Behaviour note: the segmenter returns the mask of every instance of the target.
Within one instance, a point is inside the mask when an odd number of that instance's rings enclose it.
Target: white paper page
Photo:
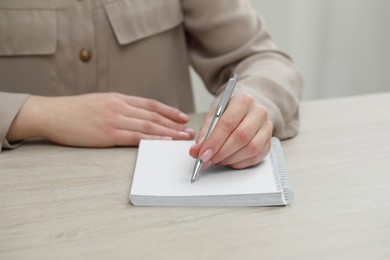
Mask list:
[[[200,172],[199,178],[193,183],[190,182],[195,161],[189,154],[189,149],[195,141],[187,141],[143,140],[140,145],[138,153],[136,167],[131,190],[131,195],[160,196],[203,196],[226,195],[270,193],[278,192],[276,185],[273,178],[270,158],[267,156],[265,160],[257,166],[242,170],[235,170],[225,167],[212,167],[204,171]]]

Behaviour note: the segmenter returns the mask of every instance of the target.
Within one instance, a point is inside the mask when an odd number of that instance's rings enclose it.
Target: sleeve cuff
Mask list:
[[[18,146],[20,142],[11,143],[6,140],[6,136],[13,121],[17,115],[19,111],[25,102],[29,95],[27,94],[20,94],[12,93],[0,92],[0,153],[3,148],[12,149]]]

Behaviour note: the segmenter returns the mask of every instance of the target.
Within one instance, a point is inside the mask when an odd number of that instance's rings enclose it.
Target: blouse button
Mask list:
[[[90,50],[88,49],[81,49],[80,54],[79,52],[79,57],[81,61],[85,62],[85,63],[90,61],[92,56],[92,54]]]

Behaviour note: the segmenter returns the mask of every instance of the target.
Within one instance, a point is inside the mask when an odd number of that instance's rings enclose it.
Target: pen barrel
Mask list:
[[[216,125],[219,120],[220,117],[218,116],[219,117],[214,117],[206,134],[205,139],[205,140],[209,138],[210,135],[214,129]]]
[[[226,87],[222,95],[217,107],[216,116],[219,117],[223,114],[228,104],[233,92],[237,81],[238,75],[234,73],[230,78]]]
[[[214,116],[209,128],[205,136],[205,140],[207,140],[211,134],[220,118],[224,112],[228,104],[234,89],[238,76],[236,73],[233,73],[229,80],[227,85],[224,91],[218,104],[217,109]],[[196,177],[200,170],[203,164],[203,162],[198,158],[196,161],[193,174],[191,179],[191,183],[195,181]]]

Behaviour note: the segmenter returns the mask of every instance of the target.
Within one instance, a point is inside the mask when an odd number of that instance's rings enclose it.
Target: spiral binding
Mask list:
[[[284,199],[285,204],[291,204],[294,200],[294,196],[293,191],[289,185],[287,168],[285,164],[284,154],[283,153],[281,143],[279,139],[275,137],[272,137],[272,146],[271,151],[269,155],[271,160],[273,164],[272,171],[274,180],[278,191],[282,191]]]

